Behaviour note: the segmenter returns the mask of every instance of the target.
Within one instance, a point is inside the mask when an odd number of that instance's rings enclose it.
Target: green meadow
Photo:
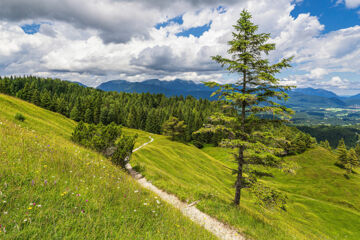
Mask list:
[[[71,133],[76,123],[60,115],[40,108],[12,97],[0,95],[0,218],[1,229],[0,239],[197,239],[215,239],[212,235],[183,216],[176,210],[161,201],[153,194],[143,189],[122,170],[97,153],[73,144],[70,140]],[[360,239],[360,177],[358,168],[348,179],[344,176],[345,170],[335,167],[336,153],[318,147],[299,155],[285,158],[296,171],[292,173],[286,173],[279,170],[266,169],[270,174],[259,180],[288,194],[288,202],[286,210],[262,208],[256,202],[256,198],[248,191],[244,189],[240,208],[232,205],[234,190],[233,186],[235,177],[231,173],[230,167],[234,167],[230,152],[225,149],[209,146],[199,149],[190,144],[170,141],[167,137],[133,129],[123,128],[126,134],[138,134],[137,147],[150,140],[149,136],[155,138],[153,142],[133,154],[131,164],[156,186],[177,196],[184,201],[190,203],[198,201],[196,206],[201,210],[234,227],[250,239]],[[19,112],[27,119],[23,122],[14,119],[14,115]]]
[[[134,154],[132,160],[132,165],[141,170],[143,175],[154,184],[170,193],[174,194],[184,201],[191,202],[198,201],[197,208],[235,227],[242,233],[252,239],[360,239],[360,180],[359,169],[347,179],[344,175],[345,171],[335,166],[336,154],[319,147],[310,150],[300,155],[287,157],[286,161],[294,167],[296,173],[286,173],[280,170],[262,169],[267,171],[272,175],[259,179],[264,183],[277,188],[287,194],[288,202],[286,211],[278,209],[268,209],[259,207],[254,196],[248,190],[244,190],[240,208],[231,205],[234,193],[233,186],[235,179],[229,168],[234,167],[231,154],[228,150],[220,148],[208,146],[201,150],[191,145],[170,141],[167,137],[136,131],[142,138],[144,142],[149,134],[154,138],[154,142]],[[133,130],[126,130],[130,132],[136,132]]]
[[[97,153],[73,144],[70,140],[71,133],[76,123],[58,114],[40,108],[20,100],[0,94],[0,239],[216,239],[213,235],[183,216],[179,211],[159,200],[157,196],[142,188],[122,170]],[[24,115],[26,119],[23,123],[14,118],[16,112]]]

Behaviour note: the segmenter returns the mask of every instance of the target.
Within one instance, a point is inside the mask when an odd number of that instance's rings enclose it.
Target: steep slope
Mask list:
[[[113,165],[99,154],[73,144],[69,139],[75,123],[58,114],[47,111],[17,99],[0,94],[0,239],[153,239],[215,239],[212,235],[182,216],[180,212],[159,201],[155,195],[143,189],[119,168]],[[13,116],[18,112],[22,113],[26,118],[25,122],[16,121]]]
[[[312,149],[303,154],[286,159],[297,167],[297,173],[293,175],[276,170],[271,171],[273,177],[264,177],[260,180],[280,189],[288,195],[289,199],[287,211],[272,209],[263,209],[256,204],[253,196],[245,189],[240,208],[232,206],[234,178],[228,168],[233,165],[230,153],[223,149],[212,147],[207,147],[202,151],[192,146],[170,141],[167,137],[151,134],[155,141],[150,144],[142,151],[135,153],[131,163],[149,180],[155,185],[189,202],[199,201],[196,206],[201,210],[235,227],[244,234],[254,239],[360,239],[360,192],[360,178],[358,174],[353,175],[349,180],[344,177],[344,170],[335,166],[335,155],[322,148]],[[127,130],[145,136],[150,134],[141,131]]]

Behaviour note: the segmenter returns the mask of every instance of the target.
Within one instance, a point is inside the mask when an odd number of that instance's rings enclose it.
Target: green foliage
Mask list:
[[[345,165],[345,169],[346,169],[348,174],[350,174],[354,171],[352,170],[359,165],[359,160],[357,155],[354,149],[353,148],[348,151],[348,157],[347,161]]]
[[[184,123],[184,121],[180,121],[178,118],[174,117],[170,117],[163,125],[162,130],[163,128],[163,134],[167,136],[171,136],[171,139],[174,140],[185,140],[184,138],[185,130],[187,126]]]
[[[309,134],[317,139],[318,142],[325,141],[327,140],[332,148],[336,148],[339,141],[343,138],[347,147],[353,147],[357,144],[358,138],[358,134],[360,134],[360,130],[354,127],[344,126],[333,126],[321,125],[319,126],[297,126],[298,129]]]
[[[338,157],[338,163],[343,166],[345,166],[347,164],[348,160],[348,151],[347,151],[345,143],[343,138],[339,141],[338,145],[337,149],[336,149]]]
[[[240,202],[241,189],[249,187],[246,183],[250,181],[244,174],[247,170],[248,165],[280,166],[281,159],[280,156],[284,151],[279,144],[264,144],[264,138],[268,142],[276,141],[277,137],[268,131],[258,131],[257,129],[265,123],[273,120],[259,119],[260,116],[265,113],[287,118],[293,111],[275,102],[274,99],[279,100],[286,100],[288,96],[286,92],[292,88],[291,86],[283,86],[279,84],[279,80],[275,77],[281,70],[290,66],[291,58],[283,60],[275,64],[270,64],[269,60],[265,58],[271,50],[275,50],[275,44],[269,43],[270,38],[270,34],[262,33],[257,34],[258,26],[251,22],[252,15],[248,11],[243,10],[236,25],[234,25],[233,40],[228,42],[230,47],[228,51],[232,58],[225,58],[221,56],[216,56],[212,58],[231,73],[235,73],[240,76],[239,80],[233,84],[221,84],[213,82],[204,83],[210,87],[216,87],[217,89],[213,94],[223,101],[223,111],[215,115],[210,118],[210,124],[204,127],[199,133],[211,133],[215,136],[219,136],[218,131],[223,132],[221,146],[236,149],[234,156],[237,163],[237,168],[233,170],[237,175],[235,186],[236,191],[234,201],[237,206]],[[303,134],[299,134],[295,139],[300,152],[304,151],[310,143],[309,139]]]
[[[261,206],[268,208],[275,208],[277,207],[286,210],[286,204],[288,197],[282,192],[264,185],[264,184],[258,182],[252,186],[251,191],[257,198],[257,203]]]
[[[25,117],[25,116],[20,113],[16,113],[15,115],[15,119],[19,121],[24,122],[26,118]]]
[[[74,130],[71,139],[75,142],[82,145],[93,149],[104,154],[105,156],[110,157],[113,163],[122,167],[125,167],[127,161],[129,161],[132,151],[134,147],[137,136],[132,137],[123,135],[121,128],[114,123],[112,123],[106,126],[101,123],[97,125],[91,124],[87,126],[81,121]]]
[[[332,150],[332,149],[328,140],[324,140],[326,141],[320,141],[320,143],[319,143],[321,147],[322,147],[330,151]]]
[[[180,121],[184,121],[186,127],[182,138],[187,141],[192,141],[192,133],[198,130],[206,121],[213,111],[219,108],[219,103],[216,101],[211,101],[204,99],[198,100],[190,96],[185,98],[181,97],[174,97],[168,98],[161,94],[138,93],[110,92],[106,92],[92,88],[85,88],[73,83],[56,79],[48,79],[30,76],[26,77],[0,77],[0,92],[12,96],[17,96],[22,99],[52,111],[57,112],[76,121],[83,121],[90,124],[97,124],[101,122],[105,125],[114,122],[119,125],[148,131],[154,133],[160,133],[163,125],[171,116],[177,117]]]
[[[200,149],[202,149],[204,146],[202,142],[195,140],[194,139],[193,144],[194,146]]]
[[[135,144],[135,141],[137,137],[137,135],[134,137],[130,136],[126,136],[122,135],[121,138],[116,141],[115,147],[116,149],[114,153],[111,157],[111,161],[115,164],[120,166],[124,168],[127,162],[130,161],[131,154]]]

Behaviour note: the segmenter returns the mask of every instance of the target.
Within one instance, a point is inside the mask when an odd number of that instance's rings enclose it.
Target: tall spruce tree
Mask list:
[[[204,83],[208,86],[218,88],[212,95],[217,95],[219,99],[224,100],[224,106],[225,112],[214,115],[211,119],[213,126],[206,128],[216,131],[220,129],[227,133],[226,138],[222,140],[220,146],[236,149],[235,160],[237,163],[237,167],[234,171],[237,175],[235,186],[236,191],[235,193],[234,204],[239,205],[241,197],[241,189],[253,186],[255,176],[243,175],[247,165],[279,166],[281,161],[280,157],[283,150],[276,146],[269,146],[260,141],[262,139],[277,138],[260,131],[256,131],[263,121],[276,121],[274,120],[266,120],[254,116],[260,113],[268,113],[285,118],[290,117],[293,111],[277,103],[275,99],[280,100],[287,99],[287,92],[292,87],[280,85],[275,75],[285,68],[290,67],[291,58],[284,59],[275,64],[270,64],[266,56],[270,51],[275,50],[275,44],[268,43],[271,34],[261,33],[257,34],[258,26],[251,22],[251,15],[248,11],[243,10],[236,25],[234,25],[233,39],[227,43],[231,46],[227,53],[233,57],[227,58],[218,55],[212,58],[217,62],[227,69],[231,73],[239,74],[239,79],[233,84],[221,84],[213,82]]]

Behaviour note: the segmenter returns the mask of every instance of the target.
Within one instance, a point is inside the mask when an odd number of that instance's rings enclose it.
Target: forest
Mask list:
[[[92,88],[86,88],[74,83],[59,80],[59,79],[42,78],[31,76],[26,77],[4,77],[0,78],[0,92],[9,95],[14,96],[49,110],[59,113],[76,121],[82,121],[86,123],[102,124],[106,125],[112,122],[126,127],[143,130],[153,133],[161,133],[162,125],[171,117],[175,117],[186,124],[184,132],[179,140],[188,141],[192,140],[192,133],[201,128],[204,123],[211,113],[220,107],[219,101],[211,101],[204,99],[197,100],[193,97],[189,96],[185,98],[181,96],[169,98],[162,94],[111,92],[106,92]]]

